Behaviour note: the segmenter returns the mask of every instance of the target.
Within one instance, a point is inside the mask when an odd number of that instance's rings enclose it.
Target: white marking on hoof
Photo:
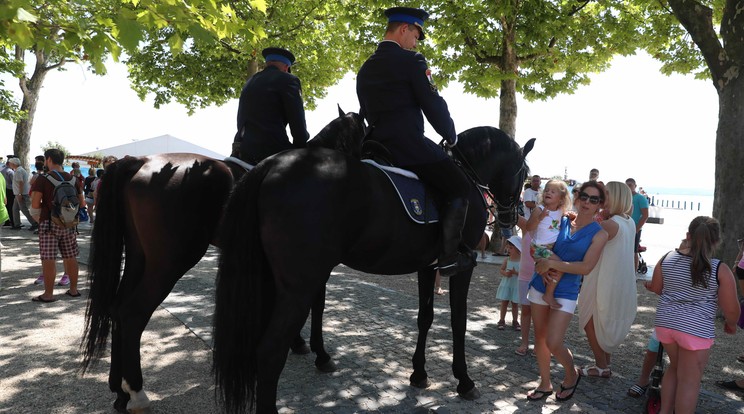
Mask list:
[[[137,392],[132,390],[125,379],[122,379],[122,389],[130,395],[130,399],[127,404],[127,409],[130,413],[137,414],[146,414],[151,412],[149,406],[150,406],[150,402],[146,394],[143,389]]]

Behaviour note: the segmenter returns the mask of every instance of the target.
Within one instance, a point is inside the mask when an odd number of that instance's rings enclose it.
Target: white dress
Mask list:
[[[579,314],[579,326],[583,329],[592,317],[598,342],[601,347],[605,352],[612,353],[625,339],[635,318],[637,309],[637,292],[635,275],[634,256],[635,224],[632,218],[615,215],[610,220],[615,221],[619,227],[616,236],[606,244],[597,264],[591,272],[585,276],[583,282],[578,300]]]

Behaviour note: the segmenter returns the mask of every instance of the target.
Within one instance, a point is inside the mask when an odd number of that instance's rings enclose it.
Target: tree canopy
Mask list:
[[[141,48],[127,59],[133,86],[141,98],[153,93],[156,107],[175,100],[185,106],[190,112],[214,104],[220,105],[239,96],[242,85],[264,63],[260,53],[263,48],[276,46],[290,49],[298,59],[292,69],[302,80],[304,99],[308,108],[314,108],[316,100],[325,96],[327,88],[335,84],[348,72],[355,69],[355,63],[359,61],[360,50],[355,39],[349,35],[350,29],[359,18],[349,1],[337,1],[298,0],[293,2],[268,1],[262,11],[239,2],[232,3],[237,16],[248,23],[232,37],[216,44],[196,38],[177,49],[170,47],[173,29],[165,28],[148,33]]]

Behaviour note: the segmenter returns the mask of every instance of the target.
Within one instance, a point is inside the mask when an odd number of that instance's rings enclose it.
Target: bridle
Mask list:
[[[487,194],[496,206],[495,221],[487,224],[490,225],[498,223],[501,228],[509,228],[515,225],[517,221],[517,208],[521,192],[521,188],[517,187],[515,193],[510,196],[508,205],[502,204],[494,196],[487,184],[483,184],[483,182],[477,173],[464,156],[457,146],[449,148],[444,145],[444,139],[439,144],[445,152],[449,153],[451,158],[461,167],[466,174],[475,184],[478,189]],[[526,173],[526,163],[524,158],[520,167],[513,177],[522,176],[522,182]],[[500,215],[509,213],[509,222],[501,220]],[[456,152],[457,157],[452,156]],[[486,206],[487,210],[490,207]]]

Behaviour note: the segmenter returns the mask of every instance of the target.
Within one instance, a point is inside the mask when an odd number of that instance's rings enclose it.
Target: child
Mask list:
[[[502,278],[496,293],[496,298],[502,301],[500,309],[500,319],[497,326],[499,330],[505,330],[505,317],[509,303],[511,301],[513,328],[516,331],[520,331],[521,327],[518,321],[519,291],[518,278],[521,254],[521,237],[517,236],[511,236],[507,241],[508,258],[502,264],[500,271]]]
[[[542,196],[542,204],[536,207],[526,225],[526,230],[532,232],[531,256],[535,259],[548,258],[552,255],[551,249],[557,238],[560,228],[560,222],[561,218],[571,206],[571,199],[566,184],[560,180],[550,180],[545,186]],[[555,288],[561,277],[552,276],[542,299],[554,309],[558,309],[562,306],[554,298]]]
[[[654,331],[653,330],[650,336],[644,358],[640,375],[636,383],[627,390],[627,395],[635,398],[639,398],[645,395],[650,381],[650,375],[655,365],[659,349],[659,342]]]

